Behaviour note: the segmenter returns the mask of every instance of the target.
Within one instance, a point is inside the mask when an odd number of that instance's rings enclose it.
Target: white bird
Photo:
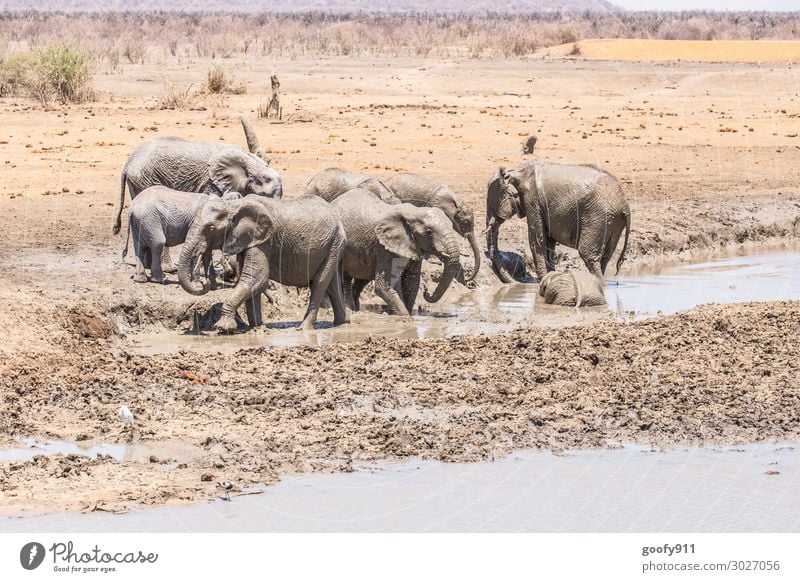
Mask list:
[[[134,418],[133,413],[124,405],[120,407],[118,412],[118,416],[123,423],[129,426],[133,424]]]

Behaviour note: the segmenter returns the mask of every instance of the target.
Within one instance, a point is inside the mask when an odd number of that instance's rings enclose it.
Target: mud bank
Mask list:
[[[137,414],[136,427],[140,441],[177,441],[200,447],[196,454],[127,462],[108,457],[54,456],[0,464],[3,513],[73,509],[121,511],[139,504],[183,503],[215,497],[217,481],[231,481],[240,492],[258,483],[272,483],[283,473],[350,471],[354,462],[417,457],[450,461],[490,460],[523,448],[567,449],[605,446],[610,441],[671,445],[796,440],[800,429],[796,414],[800,401],[800,302],[705,307],[672,316],[625,325],[609,320],[558,329],[523,329],[497,336],[463,336],[442,340],[377,339],[349,344],[294,348],[262,348],[221,355],[191,353],[145,357],[106,347],[107,339],[77,339],[73,350],[54,358],[18,356],[7,361],[2,376],[5,413],[1,418],[3,435],[36,435],[70,441],[124,442],[128,436],[115,414],[122,402]]]

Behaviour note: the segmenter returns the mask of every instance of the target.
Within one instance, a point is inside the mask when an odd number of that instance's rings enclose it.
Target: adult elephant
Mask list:
[[[354,189],[337,198],[332,205],[336,210],[346,233],[348,243],[342,261],[343,280],[355,309],[359,309],[359,294],[369,281],[375,280],[375,293],[386,302],[390,314],[410,315],[420,286],[422,260],[429,256],[436,256],[442,261],[444,268],[434,293],[423,292],[425,300],[431,303],[439,301],[461,268],[457,235],[443,211],[437,208],[421,208],[408,204],[388,204],[368,190]]]
[[[472,281],[477,275],[480,267],[481,252],[477,245],[474,233],[474,218],[472,210],[466,206],[449,186],[409,173],[401,173],[391,177],[386,181],[386,185],[402,202],[412,204],[419,207],[431,207],[441,209],[450,221],[455,231],[468,241],[473,252],[474,264],[472,271],[464,282]]]
[[[208,248],[222,232],[222,250],[225,255],[240,255],[240,273],[238,282],[223,302],[221,319],[214,325],[217,330],[227,333],[236,331],[235,315],[240,305],[245,302],[250,327],[261,325],[261,294],[265,291],[270,280],[289,286],[311,287],[309,305],[299,329],[313,328],[323,298],[327,293],[334,311],[334,324],[346,323],[347,316],[341,291],[339,266],[346,242],[345,232],[330,204],[316,197],[303,197],[287,201],[280,201],[255,195],[250,195],[237,200],[211,199],[197,211],[181,252],[178,271],[180,285],[192,295],[204,295],[211,286],[197,271]]]
[[[527,219],[529,241],[537,277],[541,280],[546,273],[555,269],[555,243],[575,248],[591,273],[601,278],[624,230],[625,241],[616,266],[618,271],[625,258],[630,230],[630,209],[617,179],[609,173],[592,165],[566,165],[532,160],[512,170],[498,168],[488,186],[486,200],[487,246],[495,272],[504,283],[513,282],[512,278],[503,265],[498,248],[499,225],[514,216]]]
[[[370,191],[386,203],[397,204],[401,202],[390,189],[379,180],[366,174],[352,172],[339,168],[328,168],[317,174],[310,180],[305,189],[305,195],[317,196],[329,202],[333,202],[337,198],[349,191],[358,188]]]
[[[159,185],[185,192],[199,192],[219,196],[235,192],[245,195],[254,194],[276,198],[282,198],[282,183],[279,173],[269,166],[269,161],[260,146],[253,127],[247,119],[241,118],[250,154],[235,146],[212,142],[196,142],[177,137],[158,138],[141,144],[129,157],[122,170],[120,197],[113,227],[114,234],[119,233],[121,226],[121,216],[124,205],[126,185],[132,199],[148,187]],[[166,249],[161,261],[165,272],[175,272]]]

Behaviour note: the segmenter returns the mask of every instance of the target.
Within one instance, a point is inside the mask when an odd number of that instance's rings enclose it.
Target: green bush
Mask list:
[[[54,44],[36,52],[33,68],[32,89],[36,92],[36,85],[40,91],[49,87],[55,97],[63,103],[88,101],[92,99],[94,95],[91,85],[93,73],[93,62],[91,54],[85,51],[73,48],[65,44]],[[45,105],[41,95],[35,95]]]
[[[11,53],[0,60],[0,97],[18,96],[23,93],[27,86],[30,71],[34,60],[30,54],[20,53]]]

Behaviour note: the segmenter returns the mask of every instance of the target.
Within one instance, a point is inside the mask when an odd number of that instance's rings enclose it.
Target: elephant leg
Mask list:
[[[580,238],[577,249],[580,256],[590,273],[598,277],[603,277],[601,266],[601,260],[606,234],[604,227],[602,230],[584,226],[581,230]]]
[[[540,281],[548,271],[545,257],[546,253],[546,244],[547,236],[543,220],[540,211],[537,209],[527,213],[529,244],[537,277]]]
[[[353,300],[353,310],[357,311],[360,310],[360,295],[363,291],[364,288],[368,285],[370,281],[366,279],[357,279],[352,283],[352,287],[351,291]]]
[[[303,320],[298,328],[302,330],[309,329],[313,329],[323,297],[325,296],[333,280],[337,278],[343,244],[337,242],[332,244],[330,249],[327,253],[327,259],[323,265],[316,274],[311,284],[311,290],[309,304]]]
[[[353,295],[353,278],[342,270],[340,270],[339,276],[342,287],[344,302],[352,310],[356,310]]]
[[[393,315],[405,315],[409,316],[410,314],[404,303],[399,290],[401,283],[402,275],[409,260],[381,250],[378,254],[375,282],[375,292],[387,305],[389,313]]]
[[[252,328],[260,327],[263,323],[262,314],[261,292],[256,293],[254,292],[245,302],[247,318],[249,326]]]
[[[408,265],[402,274],[401,281],[402,296],[403,302],[408,312],[412,314],[415,301],[419,291],[421,276],[421,261],[409,261]]]
[[[241,275],[236,286],[223,302],[221,317],[214,327],[222,333],[232,333],[237,330],[236,317],[237,310],[242,303],[249,302],[247,308],[253,312],[251,322],[255,320],[255,307],[252,300],[257,296],[259,304],[258,312],[260,318],[260,296],[267,287],[269,280],[269,263],[264,249],[259,246],[247,249],[243,254]],[[248,318],[252,315],[248,312]]]
[[[149,256],[149,249],[140,241],[138,229],[132,229],[135,255],[136,259],[136,271],[133,280],[138,283],[144,283],[148,281],[148,277],[146,273],[145,265],[150,263]]]
[[[160,254],[161,258],[160,263],[159,270],[165,273],[176,273],[177,269],[174,265],[169,251],[169,247],[163,246]]]
[[[151,270],[150,280],[154,282],[161,283],[165,283],[165,276],[162,267],[162,256],[167,250],[167,248],[162,241],[154,241],[150,243],[150,252],[152,258],[150,272]]]
[[[548,237],[546,241],[545,248],[546,255],[545,256],[546,268],[548,272],[555,271],[556,269],[557,261],[555,249],[556,247],[556,242],[554,238]]]
[[[213,267],[212,251],[209,249],[202,255],[202,261],[204,273],[207,278],[208,278],[211,289],[216,289],[218,286],[216,278],[216,274]]]
[[[329,286],[327,291],[327,295],[331,303],[332,308],[334,312],[334,325],[340,325],[349,322],[342,288],[341,273],[336,269],[334,277]]]
[[[608,227],[608,236],[605,242],[605,247],[602,251],[602,255],[600,263],[601,272],[604,276],[606,268],[612,257],[615,251],[625,227],[624,221],[619,225],[611,223]]]

